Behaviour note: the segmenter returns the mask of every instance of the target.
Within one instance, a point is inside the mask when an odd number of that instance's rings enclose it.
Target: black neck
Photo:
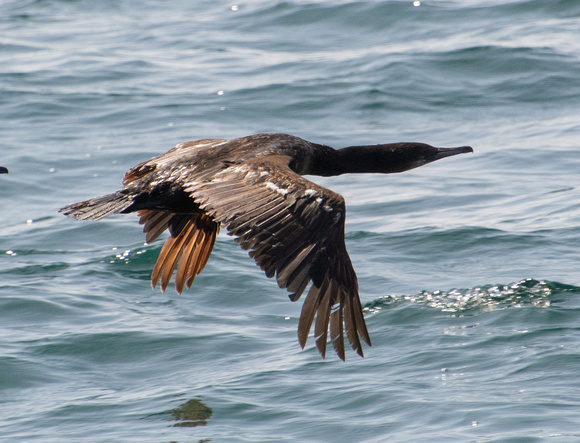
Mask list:
[[[311,167],[310,174],[324,176],[334,176],[349,173],[390,173],[401,172],[407,170],[408,161],[401,155],[400,146],[400,142],[391,144],[362,146],[352,146],[337,150],[323,145],[324,149],[320,149]]]

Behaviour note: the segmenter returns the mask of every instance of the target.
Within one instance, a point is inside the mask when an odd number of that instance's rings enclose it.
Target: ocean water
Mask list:
[[[578,0],[280,1],[172,1],[5,0],[0,3],[0,163],[11,171],[0,179],[0,442],[580,442],[580,11]],[[135,215],[115,216],[97,223],[73,221],[56,212],[65,204],[114,191],[129,168],[186,140],[243,136],[260,132],[285,132],[334,147],[401,141],[420,141],[439,146],[473,145],[475,151],[401,174],[315,178],[315,182],[341,193],[347,200],[346,241],[358,278],[372,344],[362,359],[350,351],[344,363],[331,353],[322,361],[311,338],[302,351],[295,337],[301,302],[290,303],[286,293],[264,275],[230,237],[221,234],[206,269],[183,295],[150,289],[149,277],[163,240],[146,245]]]

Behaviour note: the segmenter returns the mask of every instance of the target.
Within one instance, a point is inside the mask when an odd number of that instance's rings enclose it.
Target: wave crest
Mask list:
[[[452,289],[448,291],[422,291],[413,295],[387,295],[365,305],[365,312],[372,314],[389,305],[407,302],[421,304],[448,312],[462,312],[476,309],[487,311],[502,309],[510,307],[521,307],[527,305],[543,307],[550,307],[554,295],[564,292],[580,292],[580,288],[555,282],[527,278],[517,282],[505,285],[501,284],[478,286],[472,288]]]

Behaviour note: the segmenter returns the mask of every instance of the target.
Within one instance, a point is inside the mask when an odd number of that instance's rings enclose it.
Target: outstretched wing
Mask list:
[[[298,300],[308,286],[312,282],[304,303],[299,321],[298,334],[299,344],[304,347],[315,316],[314,330],[317,349],[325,357],[328,333],[330,325],[330,338],[339,357],[344,360],[344,331],[354,351],[362,356],[363,352],[359,337],[370,346],[370,342],[358,293],[357,279],[344,243],[345,202],[342,196],[315,184],[295,173],[288,167],[289,157],[282,156],[270,157],[265,160],[258,158],[240,165],[232,165],[215,174],[210,182],[185,181],[184,188],[211,218],[227,227],[229,234],[234,235],[244,250],[250,250],[250,254],[268,277],[275,277],[279,286],[290,291],[292,301]]]

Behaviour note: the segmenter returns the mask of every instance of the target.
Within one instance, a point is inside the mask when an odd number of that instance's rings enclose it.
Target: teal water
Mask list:
[[[105,1],[10,0],[0,3],[0,164],[11,170],[0,178],[0,442],[580,442],[580,143],[580,3],[574,0],[486,0],[376,1],[130,2]],[[293,304],[229,236],[221,234],[206,269],[183,295],[150,290],[149,276],[163,241],[147,245],[135,216],[118,216],[96,223],[72,221],[55,212],[64,205],[118,189],[125,170],[182,142],[200,138],[241,136],[259,132],[286,132],[334,146],[416,140],[440,146],[472,145],[476,153],[446,160],[395,176],[365,175],[315,179],[345,196],[347,203],[347,246],[356,270],[373,345],[361,360],[352,351],[344,364],[331,354],[321,361],[311,337],[304,351],[298,347],[296,331],[301,302]]]

